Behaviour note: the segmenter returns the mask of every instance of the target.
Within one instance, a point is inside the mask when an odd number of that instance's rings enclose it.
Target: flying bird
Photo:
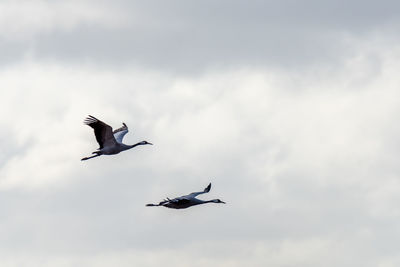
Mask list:
[[[203,191],[199,192],[194,192],[190,194],[172,199],[167,198],[159,203],[160,204],[148,204],[145,206],[163,206],[169,208],[178,209],[182,209],[201,204],[210,203],[221,203],[225,204],[226,203],[220,200],[221,199],[203,200],[197,199],[196,196],[209,192],[211,188],[211,182]]]
[[[92,152],[95,156],[85,157],[80,160],[86,160],[103,155],[110,155],[117,154],[123,151],[130,149],[139,145],[151,145],[153,144],[146,141],[142,141],[133,145],[127,145],[122,143],[123,137],[128,133],[128,129],[127,125],[123,122],[123,126],[113,131],[111,126],[110,126],[94,117],[90,115],[84,120],[84,123],[94,129],[94,132],[96,139],[100,146],[97,151]]]

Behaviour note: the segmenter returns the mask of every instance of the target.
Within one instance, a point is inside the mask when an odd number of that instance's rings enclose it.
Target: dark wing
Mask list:
[[[191,201],[189,199],[183,198],[177,198],[170,201],[171,202],[177,205],[182,205],[189,204]]]
[[[210,191],[211,187],[211,183],[209,183],[209,185],[204,189],[204,193],[208,193]]]
[[[90,115],[84,120],[84,124],[85,124],[93,128],[97,142],[99,143],[101,149],[108,146],[112,146],[116,145],[116,141],[113,134],[112,127],[94,117]]]

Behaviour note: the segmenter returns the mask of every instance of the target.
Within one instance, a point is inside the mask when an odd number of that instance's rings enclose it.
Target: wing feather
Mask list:
[[[199,192],[193,192],[186,196],[190,198],[195,198],[197,196],[201,194],[208,193],[210,191],[211,187],[211,183],[209,183],[209,184],[203,191]]]
[[[129,131],[127,126],[124,122],[123,125],[123,126],[113,131],[114,138],[115,138],[118,143],[122,143],[122,141],[124,137],[128,132]]]
[[[113,134],[112,127],[94,117],[90,115],[84,120],[84,123],[94,129],[95,136],[98,143],[99,143],[100,149],[101,149],[108,146],[112,146],[116,145],[117,142]]]

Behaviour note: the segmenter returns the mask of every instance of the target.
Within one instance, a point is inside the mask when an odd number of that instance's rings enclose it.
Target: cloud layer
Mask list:
[[[7,15],[0,20],[2,55],[3,62],[0,71],[0,143],[3,152],[0,156],[0,265],[5,267],[24,266],[216,266],[397,266],[399,262],[398,192],[400,188],[398,163],[399,128],[395,123],[399,113],[399,70],[400,49],[393,34],[398,26],[395,2],[369,3],[354,1],[342,3],[308,1],[303,6],[289,0],[279,4],[269,2],[212,2],[192,3],[179,1],[143,3],[123,1],[94,3],[90,1],[72,3],[36,1],[36,5],[27,2],[19,7],[8,1],[1,4]],[[89,113],[117,128],[124,122],[131,128],[124,142],[151,141],[155,146],[142,147],[111,157],[104,156],[85,162],[78,161],[97,147],[92,130],[81,123]],[[228,205],[211,204],[180,211],[158,208],[146,208],[144,204],[200,190],[210,182],[214,183],[211,192],[203,199],[222,198]],[[13,27],[6,27],[14,18],[19,18]],[[37,15],[37,20],[26,15],[27,11]]]
[[[395,38],[399,23],[397,13],[398,3],[394,1],[368,2],[355,0],[349,1],[286,1],[278,3],[271,1],[254,1],[250,3],[242,1],[203,1],[199,3],[183,1],[153,1],[146,3],[139,1],[103,1],[75,1],[66,3],[62,1],[35,1],[17,5],[11,1],[2,2],[3,15],[0,21],[2,51],[7,50],[2,56],[2,63],[9,63],[13,59],[31,57],[42,60],[79,64],[83,62],[90,62],[107,67],[130,66],[176,73],[200,73],[211,67],[224,68],[235,68],[249,66],[295,69],[323,64],[328,65],[339,63],[355,53],[354,47],[348,44],[354,39],[361,39],[364,43],[369,35],[385,35],[384,40],[391,35]]]

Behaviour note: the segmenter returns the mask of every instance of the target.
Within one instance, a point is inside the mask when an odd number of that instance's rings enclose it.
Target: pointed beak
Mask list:
[[[222,201],[221,202],[221,203],[226,204],[226,202]]]
[[[152,145],[154,144],[148,142],[147,144]]]

